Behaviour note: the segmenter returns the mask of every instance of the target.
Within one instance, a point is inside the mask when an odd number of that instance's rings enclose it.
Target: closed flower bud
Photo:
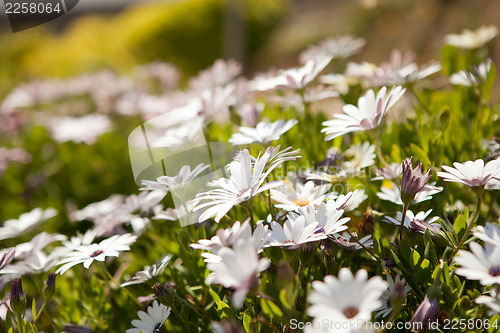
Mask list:
[[[394,286],[394,289],[391,295],[391,303],[394,313],[399,313],[401,310],[405,301],[407,294],[405,290],[405,284],[401,282],[396,282]]]
[[[285,284],[292,282],[295,276],[295,274],[293,270],[290,266],[286,261],[286,260],[283,259],[279,262],[277,272],[277,276],[280,281]]]
[[[393,258],[394,257],[385,257],[381,259],[381,264],[385,271],[386,270],[388,273],[392,268],[396,267],[396,264]]]
[[[410,321],[412,323],[422,323],[424,329],[425,328],[429,327],[430,322],[437,314],[439,310],[439,303],[438,299],[426,297],[422,303],[418,307]]]
[[[414,170],[412,167],[412,158],[409,158],[402,162],[401,196],[401,199],[404,205],[407,206],[413,201],[417,193],[418,193],[423,189],[430,178],[430,168],[424,175],[422,172],[423,167],[421,162],[418,163]]]
[[[55,293],[55,284],[56,276],[58,276],[54,273],[49,273],[49,274],[42,291],[44,299],[46,300],[50,300],[53,296]]]
[[[176,285],[165,285],[160,283],[156,283],[153,287],[153,290],[155,295],[159,302],[166,306],[172,307],[174,305],[175,293],[175,292],[172,287]]]
[[[21,280],[19,277],[18,279],[16,279],[12,280],[11,284],[10,299],[10,305],[13,312],[17,315],[23,315],[25,311],[26,300],[24,292],[23,292]]]

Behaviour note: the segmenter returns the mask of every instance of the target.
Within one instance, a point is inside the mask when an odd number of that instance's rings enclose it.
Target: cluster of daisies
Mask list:
[[[172,311],[178,315],[169,290],[173,288],[168,282],[155,284],[151,295],[134,295],[132,285],[147,284],[161,279],[166,270],[181,270],[182,262],[174,253],[162,253],[158,261],[131,275],[112,274],[108,271],[111,261],[140,245],[155,246],[141,242],[154,224],[185,219],[204,230],[217,229],[211,238],[193,239],[190,245],[192,253],[205,262],[204,288],[224,287],[231,294],[230,303],[235,310],[244,312],[257,298],[272,299],[262,288],[262,274],[269,274],[279,264],[271,253],[280,253],[282,257],[298,252],[324,256],[335,247],[342,256],[352,258],[359,251],[369,267],[378,262],[386,274],[369,277],[373,270],[338,267],[337,274],[326,274],[314,281],[305,281],[303,309],[309,317],[306,332],[351,332],[374,331],[367,326],[374,317],[397,321],[412,291],[391,258],[380,258],[375,251],[372,215],[379,217],[396,255],[405,238],[411,242],[412,234],[429,235],[434,239],[450,237],[436,211],[415,209],[444,191],[445,182],[458,183],[470,188],[477,199],[476,209],[469,218],[446,263],[441,259],[436,279],[410,316],[412,322],[425,323],[434,318],[439,310],[439,278],[445,267],[456,268],[453,273],[478,282],[486,288],[474,301],[485,306],[494,314],[500,313],[500,226],[492,222],[482,226],[479,218],[484,192],[500,190],[500,160],[495,157],[454,163],[437,172],[410,157],[400,162],[387,162],[381,143],[387,118],[411,106],[415,84],[439,72],[442,66],[436,61],[419,67],[410,53],[392,52],[389,62],[380,64],[348,62],[344,73],[320,75],[333,60],[343,60],[359,52],[366,43],[363,39],[346,36],[312,46],[300,55],[301,66],[258,75],[250,80],[241,76],[241,67],[237,62],[219,60],[210,68],[189,80],[187,90],[178,90],[180,74],[172,65],[155,63],[137,68],[133,79],[107,71],[60,81],[39,81],[18,87],[2,102],[0,127],[10,133],[19,133],[28,120],[20,114],[46,104],[61,103],[54,116],[35,116],[30,121],[44,124],[54,141],[61,143],[69,141],[84,145],[96,145],[101,135],[113,129],[112,114],[138,117],[153,128],[147,147],[172,149],[187,141],[193,141],[196,133],[191,126],[195,120],[207,126],[212,122],[225,123],[237,117],[241,126],[226,139],[233,158],[218,171],[209,162],[181,165],[174,175],[160,175],[142,180],[139,194],[117,194],[67,213],[69,220],[92,227],[71,237],[57,233],[39,232],[28,242],[16,244],[16,239],[29,235],[52,221],[59,213],[53,208],[37,208],[14,219],[4,221],[0,229],[0,244],[10,244],[0,249],[0,290],[10,283],[11,291],[0,302],[2,324],[9,318],[18,318],[17,327],[25,320],[35,323],[54,293],[55,275],[50,273],[43,294],[43,306],[28,320],[21,277],[53,272],[60,275],[78,274],[78,267],[93,268],[117,290],[130,296],[144,311],[139,311],[126,333],[160,332]],[[310,127],[296,119],[270,120],[262,116],[267,104],[290,108],[310,116],[330,100],[345,96],[354,85],[364,91],[354,104],[347,103],[310,136],[330,141],[355,133],[368,140],[351,144],[344,150],[333,144],[323,159],[295,172],[284,172],[288,166],[301,161],[300,144],[282,149],[281,142],[293,130]],[[498,33],[495,27],[483,27],[477,30],[447,36],[446,43],[464,50],[475,50],[486,45]],[[449,84],[476,88],[484,85],[492,70],[491,59],[449,76]],[[20,148],[0,148],[0,178],[10,163],[30,163],[31,155]],[[368,208],[360,226],[353,222],[362,203],[376,204],[377,199],[396,207],[393,212],[377,212]],[[57,115],[71,98],[86,95],[90,101],[72,106],[79,111],[73,116]],[[213,322],[211,328],[219,333],[241,331],[239,324]],[[379,189],[370,193],[359,180],[357,188],[345,188],[351,180],[367,179]],[[85,329],[73,324],[62,329],[66,332]],[[167,119],[178,126],[167,129],[161,119]],[[470,241],[470,233],[484,244]],[[188,188],[201,184],[195,194]],[[254,308],[254,321],[262,321]],[[325,322],[336,323],[330,327],[323,326]],[[138,143],[130,139],[131,147]]]

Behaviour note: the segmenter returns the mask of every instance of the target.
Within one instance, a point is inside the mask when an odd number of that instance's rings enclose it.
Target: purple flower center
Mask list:
[[[100,250],[97,250],[93,252],[90,255],[91,258],[94,258],[103,253],[103,251],[99,249]]]
[[[346,307],[348,308],[344,309],[343,314],[344,314],[346,318],[351,319],[356,316],[359,312],[359,311],[356,307],[350,306],[352,307]]]
[[[314,234],[324,233],[325,232],[324,228],[320,227],[318,227],[314,232]]]
[[[488,273],[491,275],[497,277],[495,276],[500,276],[500,266],[493,266],[489,269]]]
[[[156,323],[156,324],[153,328],[153,329],[152,333],[156,333],[160,332],[160,328],[162,327],[162,323]]]
[[[249,189],[250,188],[244,188],[240,190],[239,190],[236,196],[238,197],[238,198],[243,196]]]

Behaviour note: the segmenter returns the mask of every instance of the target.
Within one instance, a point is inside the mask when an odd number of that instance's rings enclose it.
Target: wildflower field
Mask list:
[[[106,69],[61,79],[33,80],[12,88],[2,101],[0,111],[0,332],[146,332],[500,332],[500,207],[497,194],[500,189],[500,105],[492,97],[497,68],[490,58],[489,44],[499,33],[493,25],[447,35],[435,60],[418,65],[412,53],[395,50],[384,63],[352,62],[350,56],[362,55],[366,40],[353,36],[334,36],[307,48],[296,57],[298,65],[245,77],[238,61],[220,59],[190,78],[171,63],[151,62],[124,73]]]

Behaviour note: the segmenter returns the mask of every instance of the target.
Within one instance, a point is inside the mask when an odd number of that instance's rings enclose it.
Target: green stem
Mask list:
[[[268,201],[269,205],[272,218],[272,221],[276,220],[275,219],[275,212],[273,204],[272,206],[271,193],[269,189],[268,191]]]
[[[462,247],[465,243],[472,228],[474,226],[479,214],[482,202],[482,198],[483,190],[481,190],[477,192],[477,204],[476,209],[468,224],[465,232],[460,242],[455,249],[450,257],[448,261],[448,265],[450,265],[454,257],[457,253]]]
[[[354,237],[351,232],[347,229],[346,228],[346,232],[350,235],[351,239],[352,239],[365,250],[376,260],[380,259],[379,258],[376,254],[360,242],[357,237]]]
[[[400,225],[399,236],[399,243],[401,243],[402,239],[403,232],[405,219],[406,219],[406,214],[408,209],[408,205],[404,204],[403,203],[403,208],[401,221]]]
[[[254,308],[253,308],[255,316],[255,317],[257,320],[257,332],[259,332],[261,331],[260,322],[258,319],[259,317],[257,309],[258,304],[257,303],[257,295],[254,295],[253,300],[254,304]]]
[[[368,133],[374,142],[375,143],[376,151],[377,156],[380,162],[384,165],[388,164],[385,159],[382,152],[381,143],[379,137],[379,129],[377,128],[369,131],[368,132]]]
[[[34,324],[36,324],[36,323],[40,317],[43,311],[44,310],[47,303],[47,302],[45,299],[44,302],[41,308],[37,314],[35,319],[34,320]]]
[[[20,333],[24,333],[24,326],[22,322],[21,314],[17,314],[17,320],[18,332]]]
[[[142,308],[142,305],[137,299],[128,289],[124,287],[122,288],[119,282],[117,282],[109,272],[106,267],[102,262],[98,262],[97,265],[98,269],[103,277],[108,279],[108,281],[112,282],[122,290],[124,290],[127,295],[132,299],[133,299],[136,304],[140,307]]]

